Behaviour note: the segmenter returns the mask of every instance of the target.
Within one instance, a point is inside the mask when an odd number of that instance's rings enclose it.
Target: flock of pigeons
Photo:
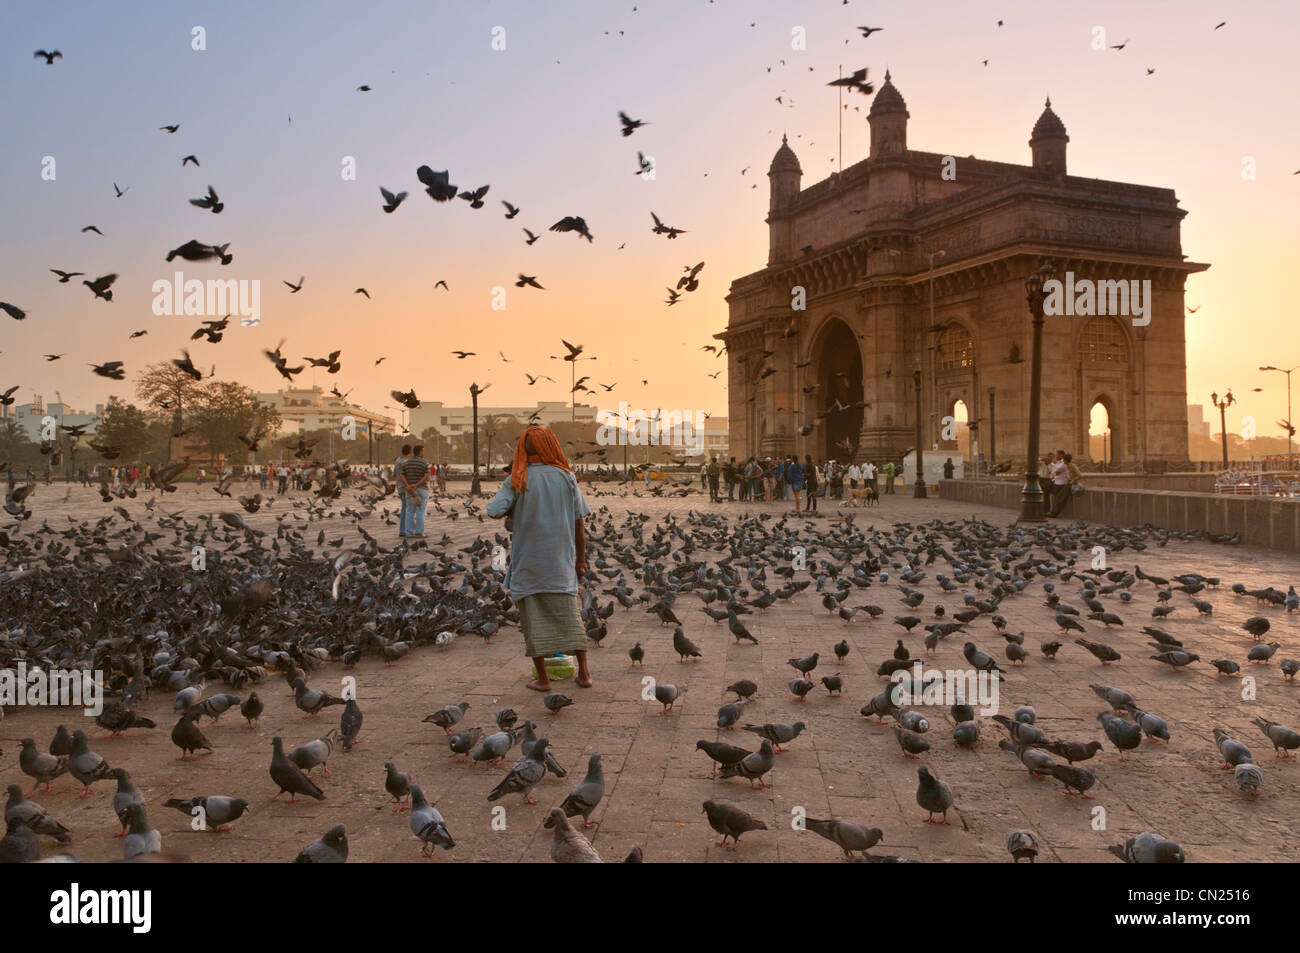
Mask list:
[[[238,514],[167,512],[151,497],[134,514],[119,504],[111,514],[54,525],[23,518],[1,536],[0,617],[23,620],[0,638],[0,666],[102,671],[110,698],[93,724],[111,737],[156,729],[154,691],[172,694],[172,741],[184,759],[227,747],[241,760],[267,756],[223,733],[217,746],[200,725],[237,711],[252,727],[270,702],[269,680],[282,676],[305,718],[339,707],[340,724],[288,752],[278,735],[271,743],[268,794],[329,801],[312,771],[363,740],[361,704],[323,688],[366,657],[391,664],[413,653],[463,650],[465,635],[491,640],[519,620],[492,555],[508,536],[475,534],[471,540],[381,541],[366,525],[395,526],[392,487],[376,479],[340,503],[341,494],[293,499],[264,531]],[[1163,626],[1186,615],[1213,618],[1218,579],[1190,571],[1166,579],[1141,570],[1090,568],[1093,546],[1117,556],[1203,535],[1086,526],[1002,527],[971,519],[859,528],[850,515],[826,525],[765,514],[695,512],[658,518],[629,509],[620,520],[603,503],[588,521],[589,574],[581,583],[582,614],[590,641],[598,648],[633,608],[674,629],[662,643],[639,641],[628,650],[629,674],[648,657],[688,662],[716,649],[704,640],[714,624],[725,624],[736,644],[760,642],[744,619],[781,602],[818,600],[831,626],[873,625],[896,602],[894,649],[875,671],[884,681],[860,709],[868,725],[889,721],[903,757],[920,759],[942,742],[930,728],[941,716],[905,705],[900,685],[920,699],[927,686],[910,684],[912,664],[956,636],[968,668],[1002,680],[1014,677],[1023,696],[1052,683],[1052,661],[1076,643],[1116,674],[1091,688],[1105,703],[1098,737],[1064,737],[1045,729],[1029,703],[984,721],[967,699],[950,705],[953,748],[976,748],[987,731],[1036,778],[1052,778],[1087,799],[1100,771],[1087,765],[1110,747],[1124,760],[1146,742],[1177,743],[1155,697],[1139,699],[1122,687],[1124,666],[1162,664],[1178,672],[1206,663],[1168,629],[1146,624],[1139,640],[1114,641],[1126,624],[1120,613],[1147,612]],[[750,718],[749,707],[784,694],[802,703],[814,689],[821,652],[788,660],[796,675],[782,688],[740,678],[725,687],[735,697],[717,709],[717,735],[696,744],[718,769],[718,791],[701,809],[723,844],[735,850],[743,833],[767,828],[735,794],[765,787],[782,753],[818,724]],[[506,706],[495,713],[491,732],[464,722],[470,703],[447,704],[423,719],[445,730],[450,757],[496,766],[520,754],[486,800],[520,796],[527,805],[548,773],[562,779],[563,710],[581,702],[554,690],[540,700],[550,731]],[[18,753],[0,752],[0,768],[45,787],[69,773],[88,797],[100,781],[116,782],[111,808],[124,834],[124,858],[168,857],[149,818],[148,777],[133,777],[102,754],[87,725],[44,740],[24,736]],[[601,859],[584,833],[606,792],[601,754],[593,753],[582,780],[548,812],[555,861],[590,862]],[[1281,644],[1263,641],[1300,609],[1295,588],[1237,586],[1231,598],[1257,601],[1262,609],[1244,624],[1251,648],[1210,662],[1218,679],[1238,674],[1243,664],[1268,667]],[[454,849],[457,823],[428,802],[411,766],[383,763],[382,781],[424,852]],[[10,785],[0,860],[36,860],[45,835],[66,846],[74,834],[15,784]],[[882,830],[845,819],[806,819],[806,826],[861,862],[899,861],[902,857],[873,853]],[[162,805],[204,820],[209,829],[225,829],[249,810],[257,791],[168,798]],[[1241,791],[1256,795],[1266,783],[1261,766],[1225,711],[1215,751]],[[929,822],[962,813],[961,783],[924,764],[917,771],[916,803]],[[1011,631],[1002,609],[1042,593],[1044,622],[1063,636],[1041,639],[1042,662],[1030,668],[1026,634]],[[1143,831],[1113,849],[1128,862],[1182,861],[1184,848],[1155,832]],[[299,852],[299,862],[336,862],[348,857],[347,831],[338,824]],[[1250,720],[1280,757],[1300,750],[1300,732],[1259,714]],[[472,499],[436,503],[443,524],[484,519],[480,505]],[[1014,830],[1006,846],[1015,859],[1032,858],[1043,845],[1034,831]],[[652,693],[669,718],[687,690],[661,678]],[[829,696],[849,690],[839,670],[819,678]],[[730,744],[722,734],[736,728],[755,736],[758,747]],[[828,649],[842,668],[852,649],[846,637]],[[1300,663],[1284,657],[1277,679],[1294,679]],[[207,552],[205,571],[190,566],[194,546]],[[789,556],[803,546],[808,567],[796,570]],[[696,610],[709,617],[691,637]]]

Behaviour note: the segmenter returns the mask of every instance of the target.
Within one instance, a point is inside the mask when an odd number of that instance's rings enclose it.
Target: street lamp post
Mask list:
[[[1223,468],[1226,472],[1229,467],[1229,461],[1226,428],[1226,408],[1236,402],[1230,388],[1222,398],[1214,391],[1211,397],[1212,404],[1220,410],[1221,416],[1222,458]]]
[[[472,400],[473,424],[472,428],[473,434],[472,438],[473,442],[471,496],[476,498],[480,493],[479,460],[478,427],[477,400],[480,390],[474,382],[470,388]]]
[[[1292,416],[1291,395],[1291,373],[1295,370],[1300,369],[1300,364],[1290,369],[1283,369],[1272,365],[1259,367],[1260,371],[1278,371],[1284,373],[1287,379],[1287,417],[1286,421],[1288,438],[1288,470],[1294,469],[1294,461],[1292,447],[1292,441],[1295,430],[1294,420]]]
[[[913,373],[916,405],[915,441],[916,447],[916,477],[914,485],[914,499],[927,499],[927,491],[923,470],[922,429],[922,376],[919,367]]]
[[[989,460],[990,468],[997,463],[995,437],[996,433],[995,426],[995,386],[989,386],[988,390],[989,398]]]
[[[1036,466],[1039,454],[1039,438],[1041,407],[1042,337],[1044,323],[1045,283],[1053,277],[1050,264],[1045,263],[1025,280],[1026,299],[1031,312],[1033,332],[1027,456],[1018,522],[1044,522],[1046,517],[1043,493],[1038,481]]]

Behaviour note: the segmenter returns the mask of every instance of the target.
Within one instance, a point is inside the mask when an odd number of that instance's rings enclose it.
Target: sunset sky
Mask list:
[[[219,4],[8,3],[0,14],[0,80],[6,106],[5,148],[0,151],[0,298],[29,312],[23,323],[0,314],[0,387],[88,408],[114,393],[134,400],[133,373],[188,346],[197,365],[265,392],[284,383],[261,353],[283,339],[290,362],[342,348],[342,373],[303,372],[297,383],[335,385],[374,411],[393,403],[387,392],[413,388],[422,399],[467,404],[470,381],[493,383],[484,404],[522,404],[570,397],[561,337],[598,357],[578,372],[619,387],[584,402],[727,412],[725,362],[700,349],[726,324],[729,282],[766,265],[767,167],[785,132],[811,185],[836,169],[837,92],[824,83],[865,65],[878,83],[888,66],[909,107],[911,148],[1028,164],[1028,136],[1048,94],[1068,130],[1071,174],[1173,188],[1184,209],[1183,254],[1213,266],[1188,280],[1188,401],[1199,404],[1230,387],[1240,402],[1228,412],[1230,429],[1252,414],[1264,436],[1286,412],[1285,378],[1255,368],[1300,364],[1293,292],[1300,196],[1300,134],[1295,103],[1300,6],[1290,2],[916,3],[619,0],[615,2],[231,2]],[[164,253],[188,240],[230,244],[233,264],[175,262],[189,278],[261,279],[261,325],[230,328],[220,345],[188,341],[199,319],[152,315],[153,281],[173,275]],[[484,208],[430,201],[414,174],[420,164],[448,170],[461,189],[491,184]],[[867,157],[869,96],[845,95],[844,165]],[[79,277],[60,285],[48,269],[120,274],[111,304],[94,299]],[[664,288],[701,260],[700,288],[669,309]],[[89,361],[125,360],[129,380],[116,384],[91,375]],[[585,217],[596,241],[546,231],[567,214]],[[212,184],[227,206],[219,216],[189,205]],[[411,193],[395,214],[383,214],[379,186]],[[672,241],[650,233],[651,211],[687,233]],[[635,176],[638,149],[657,161],[654,181]],[[622,138],[618,111],[650,123]],[[1092,50],[1093,27],[1126,50]],[[491,310],[493,286],[507,287],[507,310]],[[807,51],[791,50],[793,27],[807,28]],[[535,276],[546,291],[513,286],[519,272]],[[31,56],[39,48],[63,51],[52,67]],[[41,180],[43,156],[56,158],[57,180]],[[192,27],[206,29],[206,51],[191,50]],[[345,156],[356,157],[356,181],[341,178]],[[492,49],[495,26],[505,27],[505,50]],[[1256,179],[1243,179],[1243,159],[1254,157]],[[527,386],[524,371],[557,379]],[[501,199],[523,209],[507,222]],[[863,40],[858,24],[885,28]],[[298,295],[281,282],[306,277]],[[520,227],[543,236],[530,248]]]

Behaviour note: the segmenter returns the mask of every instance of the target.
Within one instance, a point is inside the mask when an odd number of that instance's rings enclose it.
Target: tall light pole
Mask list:
[[[470,389],[472,400],[473,421],[472,426],[473,442],[471,496],[476,498],[480,493],[479,461],[478,426],[477,401],[480,390],[476,383],[472,383]]]
[[[1295,430],[1294,420],[1292,416],[1291,397],[1291,373],[1295,370],[1300,369],[1300,364],[1290,369],[1284,369],[1269,365],[1271,366],[1260,366],[1259,371],[1276,371],[1284,373],[1287,379],[1287,416],[1286,420],[1288,440],[1288,470],[1294,469],[1294,463],[1292,447],[1292,441]]]
[[[923,473],[922,424],[922,376],[921,371],[918,367],[913,373],[916,404],[915,442],[916,446],[916,478],[914,484],[914,499],[927,499],[927,490]]]
[[[995,436],[996,436],[995,423],[996,419],[995,414],[995,399],[996,387],[991,385],[988,389],[989,401],[989,460],[990,468],[997,463]]]
[[[1221,400],[1217,392],[1213,392],[1211,398],[1212,404],[1220,410],[1221,416],[1222,458],[1223,468],[1226,472],[1229,467],[1229,461],[1226,428],[1226,408],[1236,402],[1230,388]]]
[[[1026,300],[1031,312],[1033,332],[1027,456],[1025,471],[1025,483],[1022,489],[1018,522],[1045,522],[1046,515],[1042,489],[1038,482],[1036,466],[1039,454],[1039,438],[1041,407],[1042,337],[1044,323],[1045,283],[1053,278],[1051,264],[1044,262],[1039,269],[1025,280]]]

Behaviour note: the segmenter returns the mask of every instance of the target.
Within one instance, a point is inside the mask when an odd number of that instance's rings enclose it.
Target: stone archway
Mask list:
[[[837,318],[830,318],[822,327],[810,355],[818,387],[805,406],[805,424],[814,416],[823,416],[817,428],[821,438],[816,444],[825,459],[849,460],[853,456],[845,447],[845,441],[856,450],[859,442],[865,408],[854,406],[863,400],[863,361],[856,337],[849,325]]]
[[[1090,403],[1088,411],[1088,437],[1086,445],[1088,455],[1091,460],[1104,463],[1107,469],[1114,469],[1113,465],[1118,458],[1117,447],[1121,446],[1119,430],[1119,418],[1115,411],[1115,403],[1108,395],[1098,394]]]

